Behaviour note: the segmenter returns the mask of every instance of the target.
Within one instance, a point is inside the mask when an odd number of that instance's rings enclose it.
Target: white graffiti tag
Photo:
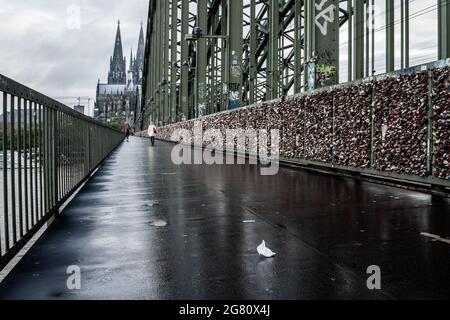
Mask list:
[[[336,6],[332,4],[327,7],[326,9],[322,10],[324,6],[327,2],[329,0],[321,0],[320,4],[315,3],[316,10],[320,12],[316,15],[315,22],[320,31],[321,31],[322,35],[326,36],[328,32],[328,23],[333,23],[335,20],[335,12]]]
[[[319,3],[321,4],[317,4],[317,1],[315,4],[316,10],[320,11],[322,10],[324,5],[329,1],[327,0],[323,0]]]

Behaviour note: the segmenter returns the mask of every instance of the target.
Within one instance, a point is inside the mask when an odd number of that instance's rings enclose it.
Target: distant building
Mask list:
[[[134,116],[141,100],[145,49],[143,27],[141,23],[137,53],[134,57],[131,49],[129,69],[126,71],[126,59],[123,55],[122,40],[119,20],[117,30],[113,54],[110,59],[110,69],[108,73],[108,83],[102,83],[98,80],[95,107],[95,118],[105,122],[115,118],[126,120],[130,123],[134,123]]]
[[[74,110],[82,114],[85,114],[85,106],[83,105],[75,105],[74,108]]]

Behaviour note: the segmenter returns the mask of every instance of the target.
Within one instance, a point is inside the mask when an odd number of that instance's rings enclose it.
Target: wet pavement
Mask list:
[[[408,299],[450,298],[450,244],[420,235],[424,232],[444,237],[450,236],[450,200],[397,188],[282,167],[277,176],[260,176],[258,167],[249,165],[196,166],[176,166],[169,160],[173,145],[159,142],[153,149],[147,139],[134,138],[116,151],[0,286],[0,299]],[[372,291],[367,288],[367,268],[372,265],[380,266],[382,290]],[[81,267],[81,290],[67,290],[67,268],[73,265]],[[256,248],[263,240],[277,254],[273,259],[263,259],[258,256]]]

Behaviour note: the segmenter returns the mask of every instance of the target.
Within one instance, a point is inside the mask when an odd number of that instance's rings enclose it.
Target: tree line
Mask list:
[[[12,139],[14,142],[13,150],[16,151],[21,150],[28,149],[34,145],[34,141],[36,141],[36,145],[38,145],[40,134],[39,130],[34,128],[28,129],[27,130],[21,129],[21,138],[19,142],[19,129],[14,129],[12,134],[11,129],[6,129],[7,133],[6,138],[6,150],[12,150],[11,145]],[[5,129],[0,127],[0,150],[3,151],[4,144],[5,140]],[[27,139],[25,140],[25,134]]]

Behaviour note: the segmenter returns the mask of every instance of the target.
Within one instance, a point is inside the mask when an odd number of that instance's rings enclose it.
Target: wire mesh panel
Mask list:
[[[328,163],[332,163],[333,124],[333,93],[328,91],[322,91],[307,97],[306,103],[306,159],[312,161],[316,161]]]
[[[440,61],[429,65],[424,65],[343,85],[334,86],[301,95],[258,104],[241,109],[216,114],[201,118],[203,131],[210,129],[219,129],[224,138],[227,129],[254,129],[258,131],[277,129],[280,133],[280,156],[285,159],[307,160],[307,163],[328,167],[332,166],[373,175],[439,186],[447,186],[446,182],[450,179],[450,69],[448,62]],[[182,128],[192,132],[194,120],[163,127],[158,130],[158,138],[169,141],[174,130]],[[250,152],[248,140],[243,148],[237,150]],[[204,142],[193,141],[193,144],[207,146]],[[233,144],[226,148],[233,149]]]
[[[420,73],[396,77],[391,77],[375,82],[374,89],[375,129],[375,168],[382,171],[401,173],[426,177],[429,173],[427,168],[428,154],[427,139],[428,125],[427,116],[429,103],[428,98],[428,84],[429,80],[427,71]]]
[[[433,130],[434,152],[433,166],[434,168],[434,175],[438,178],[450,180],[450,67],[446,67],[441,69],[437,69],[433,71],[433,78],[434,82],[433,91],[434,100],[433,117]]]
[[[334,103],[335,107],[334,116],[334,127],[335,129],[333,150],[334,154],[334,164],[342,166],[369,168],[371,164],[371,112],[372,86],[370,82],[369,84],[364,84],[345,87],[334,92]]]
[[[290,159],[295,158],[300,159],[304,159],[305,133],[305,97],[299,97],[282,101],[279,105],[280,115],[281,113],[280,134],[281,138],[280,145],[280,156]]]
[[[116,147],[120,144],[124,137],[122,133],[82,115],[55,101],[0,74],[0,187],[0,269],[2,269],[52,215],[58,213],[58,209],[108,155]]]

